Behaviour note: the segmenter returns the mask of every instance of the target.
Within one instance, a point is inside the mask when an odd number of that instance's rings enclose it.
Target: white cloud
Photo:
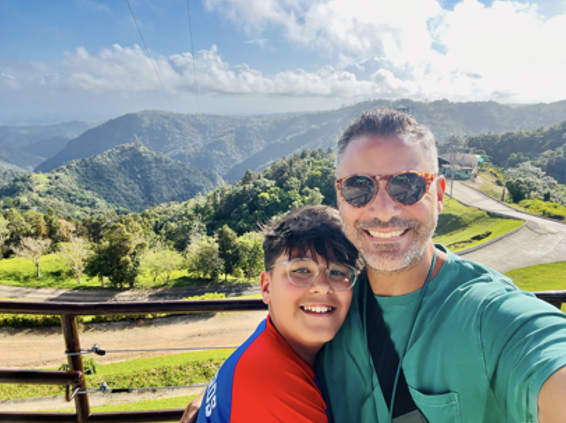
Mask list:
[[[79,102],[84,107],[112,102],[113,106],[151,107],[184,110],[193,97],[199,96],[204,108],[208,103],[212,112],[231,111],[252,113],[332,107],[368,98],[392,98],[409,97],[419,101],[446,98],[457,101],[490,100],[509,102],[557,101],[566,98],[566,55],[562,54],[566,31],[566,12],[554,4],[554,9],[563,11],[550,15],[530,1],[494,1],[489,7],[476,0],[462,0],[451,10],[442,10],[437,0],[327,0],[205,0],[205,6],[241,26],[251,44],[262,45],[278,31],[291,43],[304,51],[323,52],[318,61],[329,59],[326,66],[282,69],[273,73],[265,73],[244,63],[228,63],[217,46],[197,52],[195,58],[187,52],[165,56],[152,52],[153,60],[138,46],[123,46],[116,44],[95,53],[81,47],[67,54],[61,63],[0,63],[0,95],[23,104],[24,92],[30,94],[31,102],[49,110],[51,104]],[[547,1],[544,10],[552,8]]]
[[[447,98],[477,100],[493,99],[513,101],[551,101],[566,98],[566,84],[561,83],[566,71],[566,55],[561,53],[566,35],[566,12],[564,0],[538,2],[530,1],[496,1],[488,7],[477,0],[463,0],[450,11],[442,9],[437,0],[399,0],[394,2],[386,0],[289,0],[285,1],[265,0],[205,0],[207,8],[222,14],[248,33],[258,36],[267,28],[278,27],[288,39],[307,49],[324,50],[345,67],[377,59],[382,65],[376,79],[394,93],[395,89],[419,99]]]

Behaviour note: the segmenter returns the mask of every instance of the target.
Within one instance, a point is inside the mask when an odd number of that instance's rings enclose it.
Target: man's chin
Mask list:
[[[397,248],[384,247],[373,251],[371,254],[362,254],[366,264],[370,268],[375,271],[386,272],[395,272],[404,270],[419,260],[425,250],[420,248],[420,251],[406,251],[404,252]]]

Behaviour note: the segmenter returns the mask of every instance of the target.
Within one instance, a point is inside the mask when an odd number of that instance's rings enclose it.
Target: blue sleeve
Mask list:
[[[229,423],[230,419],[232,403],[232,394],[235,369],[239,359],[246,350],[254,341],[266,328],[266,321],[263,320],[252,335],[233,353],[228,358],[211,381],[206,390],[197,419],[197,423]]]

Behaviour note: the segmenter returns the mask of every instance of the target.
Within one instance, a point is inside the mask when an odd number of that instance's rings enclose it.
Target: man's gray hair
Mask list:
[[[416,143],[420,144],[431,163],[435,173],[438,173],[438,154],[434,136],[428,127],[420,124],[410,115],[398,110],[386,108],[378,108],[363,113],[354,121],[350,125],[344,132],[338,141],[337,167],[346,148],[353,139],[365,135],[375,135],[385,137],[397,137],[409,143]]]

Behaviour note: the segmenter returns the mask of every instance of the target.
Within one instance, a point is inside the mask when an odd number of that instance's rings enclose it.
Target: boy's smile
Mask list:
[[[312,364],[319,349],[327,342],[332,339],[343,323],[350,305],[352,294],[352,289],[340,290],[335,290],[329,282],[326,271],[321,271],[310,286],[297,286],[290,281],[285,266],[272,266],[271,271],[264,271],[261,276],[261,288],[264,302],[269,305],[269,312],[271,320],[279,332],[296,352],[306,361]],[[276,264],[286,260],[287,256],[282,254],[275,262]],[[312,259],[318,263],[326,263],[322,257],[317,256]]]

